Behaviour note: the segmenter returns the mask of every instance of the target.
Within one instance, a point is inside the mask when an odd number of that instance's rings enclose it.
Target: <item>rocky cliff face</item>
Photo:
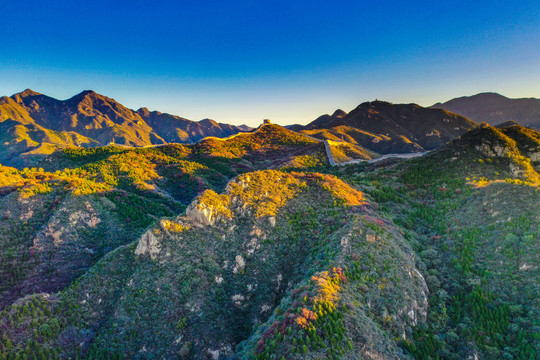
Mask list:
[[[474,148],[481,157],[472,161],[479,161],[487,167],[492,167],[497,168],[499,175],[504,174],[508,174],[508,178],[517,178],[534,183],[540,181],[539,171],[540,169],[540,164],[537,159],[540,146],[540,137],[536,131],[517,125],[513,125],[501,129],[490,126],[484,123],[480,128],[469,132],[456,141],[456,145],[454,149],[459,154],[463,153],[457,149],[460,147]],[[469,151],[463,149],[462,151],[470,155]]]

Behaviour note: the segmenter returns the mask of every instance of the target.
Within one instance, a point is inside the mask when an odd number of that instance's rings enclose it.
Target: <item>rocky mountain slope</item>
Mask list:
[[[424,108],[414,104],[393,104],[381,101],[363,103],[349,113],[339,110],[331,115],[323,115],[311,123],[305,126],[296,125],[289,128],[320,139],[341,140],[381,154],[413,152],[420,152],[435,149],[454,139],[476,125],[476,123],[462,116],[444,110]]]
[[[207,136],[226,137],[246,129],[206,119],[198,122],[155,111],[151,112],[145,108],[134,111],[129,109],[112,99],[91,91],[84,91],[67,100],[61,101],[28,89],[9,97],[0,97],[0,127],[3,131],[3,139],[0,149],[0,160],[3,164],[20,166],[41,158],[59,148],[70,146],[94,147],[107,145],[111,143],[132,146],[146,146],[173,142],[184,143],[193,143]]]
[[[113,251],[68,289],[53,298],[43,295],[31,297],[53,315],[39,324],[53,324],[49,338],[39,349],[60,347],[59,352],[72,357],[81,351],[89,357],[136,356],[181,356],[193,358],[221,358],[231,356],[236,352],[242,357],[265,356],[277,350],[301,358],[306,345],[297,345],[299,339],[313,339],[313,346],[323,354],[329,351],[335,356],[353,354],[357,351],[392,356],[403,354],[402,348],[389,341],[393,335],[411,336],[409,326],[425,318],[427,311],[427,285],[415,266],[415,255],[395,226],[377,215],[361,193],[333,176],[308,173],[288,173],[270,170],[241,175],[229,184],[224,194],[207,191],[188,207],[186,215],[162,220],[143,234],[137,243]],[[6,334],[15,344],[32,335],[30,326],[15,333],[8,329]],[[370,335],[361,342],[350,342],[355,336],[366,337],[365,326],[370,327]],[[358,335],[344,336],[344,330],[353,325]],[[265,347],[272,342],[284,341],[287,346]],[[390,307],[383,299],[391,295],[395,300]],[[326,329],[324,333],[312,333],[315,326]],[[391,323],[379,324],[381,318],[393,319]],[[3,314],[10,314],[17,305],[12,305]],[[155,329],[141,334],[140,329]]]
[[[209,139],[194,145],[171,144],[153,148],[129,148],[114,146],[87,149],[69,148],[51,155],[43,161],[40,168],[19,170],[2,166],[0,173],[1,196],[0,201],[1,225],[0,238],[0,308],[27,293],[59,290],[83,273],[106,253],[120,245],[131,242],[158,217],[176,213],[184,209],[195,196],[206,189],[223,190],[229,179],[242,173],[263,168],[321,166],[326,164],[323,145],[303,136],[275,125],[265,125],[253,133],[243,134],[227,140]]]
[[[477,122],[485,122],[492,125],[497,125],[509,121],[515,121],[522,125],[538,129],[540,128],[540,99],[532,98],[524,98],[514,99],[506,97],[496,93],[482,93],[471,96],[467,96],[453,99],[443,103],[438,103],[432,106],[432,108],[440,108],[463,115]]]
[[[193,143],[207,136],[222,137],[230,136],[242,131],[250,131],[252,128],[240,127],[227,124],[222,124],[210,119],[205,119],[198,122],[193,121],[173,115],[168,114],[157,111],[150,111],[144,107],[136,111],[150,127],[161,137],[168,143]]]
[[[275,125],[265,125],[255,132],[221,140],[211,138],[194,145],[168,145],[152,148],[118,148],[66,149],[47,158],[42,169],[18,170],[4,167],[0,183],[3,222],[13,230],[0,234],[2,277],[10,282],[2,290],[0,353],[2,357],[75,358],[292,359],[465,359],[534,359],[539,352],[538,319],[540,214],[539,175],[540,133],[520,126],[478,127],[425,156],[409,160],[389,159],[375,163],[328,167],[322,143]],[[20,268],[17,277],[9,271]]]

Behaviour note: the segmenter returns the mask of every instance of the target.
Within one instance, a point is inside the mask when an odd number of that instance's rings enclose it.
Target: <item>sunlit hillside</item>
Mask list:
[[[257,130],[225,139],[210,138],[193,145],[173,144],[142,148],[111,146],[86,149],[70,147],[42,159],[41,168],[1,168],[0,297],[0,358],[105,359],[113,358],[254,359],[465,359],[535,359],[539,349],[538,265],[540,212],[539,175],[540,134],[520,126],[497,128],[484,125],[425,155],[408,161],[397,158],[330,167],[324,143],[269,123]],[[359,148],[332,149],[334,157],[362,156]]]
[[[32,166],[56,150],[72,146],[90,148],[113,144],[133,146],[144,146],[169,143],[193,143],[207,136],[225,137],[241,132],[245,128],[219,123],[209,119],[194,121],[168,114],[142,108],[136,111],[127,108],[113,99],[89,90],[80,93],[66,100],[59,100],[28,89],[10,97],[4,96],[0,98],[0,129],[2,133],[0,140],[0,160],[2,164],[20,167]]]

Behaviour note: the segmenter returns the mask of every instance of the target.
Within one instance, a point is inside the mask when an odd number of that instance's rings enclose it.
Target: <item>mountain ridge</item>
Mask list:
[[[484,122],[495,125],[508,121],[515,121],[525,126],[540,129],[540,99],[532,97],[526,98],[510,98],[494,92],[485,92],[469,96],[464,96],[452,99],[442,103],[437,103],[431,106],[431,108],[441,108],[464,115],[477,122]]]
[[[2,163],[19,166],[32,163],[34,158],[41,158],[56,149],[74,145],[86,147],[102,146],[112,143],[131,146],[143,146],[161,144],[170,142],[193,143],[207,136],[225,137],[245,130],[249,127],[218,123],[209,119],[194,121],[177,116],[141,108],[136,111],[129,109],[113,99],[91,90],[85,90],[65,100],[59,100],[29,89],[8,97],[2,97],[0,101],[0,122],[5,130],[4,141],[0,148],[0,159]],[[79,141],[69,140],[75,136]],[[4,122],[11,119],[15,122]],[[42,140],[48,138],[49,142]]]
[[[438,148],[447,142],[452,140],[478,124],[460,115],[440,109],[425,108],[415,104],[393,104],[388,102],[376,100],[371,102],[364,102],[348,113],[338,109],[331,115],[323,115],[305,126],[295,125],[288,127],[294,130],[322,139],[335,140],[340,139],[381,154],[415,152],[421,152]]]

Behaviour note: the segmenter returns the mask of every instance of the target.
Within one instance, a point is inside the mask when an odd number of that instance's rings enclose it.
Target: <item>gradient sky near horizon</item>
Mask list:
[[[91,89],[110,97],[131,108],[146,107],[196,120],[211,118],[221,122],[256,126],[266,117],[279,124],[306,123],[325,113],[331,113],[339,107],[348,112],[362,102],[378,99],[399,103],[413,102],[426,106],[456,97],[492,90],[509,97],[540,97],[540,1],[383,1],[268,1],[264,0],[180,1],[140,0],[122,1],[26,1],[0,0],[3,15],[0,24],[0,95],[10,95],[28,88],[59,99],[66,99],[85,89]]]

